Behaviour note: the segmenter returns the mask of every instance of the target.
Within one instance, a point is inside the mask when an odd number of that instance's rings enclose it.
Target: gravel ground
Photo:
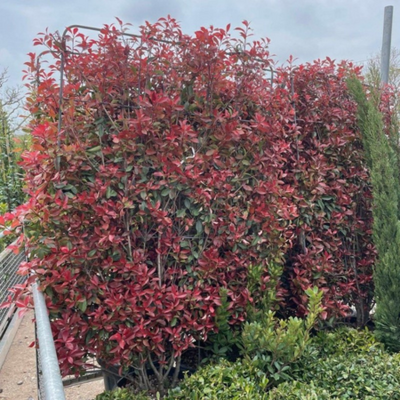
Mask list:
[[[35,349],[28,346],[34,341],[34,334],[33,313],[31,312],[25,315],[15,337],[2,369],[0,371],[0,399],[15,400],[33,400],[37,399],[36,364],[35,357]],[[96,395],[104,391],[104,385],[102,379],[65,388],[66,400],[91,400],[95,399]]]

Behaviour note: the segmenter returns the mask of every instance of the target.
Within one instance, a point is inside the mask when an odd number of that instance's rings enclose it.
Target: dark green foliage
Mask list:
[[[390,349],[396,351],[400,351],[400,228],[398,220],[399,210],[399,200],[400,187],[398,175],[398,163],[397,154],[390,145],[390,126],[385,125],[377,104],[376,96],[368,100],[360,82],[352,78],[348,83],[349,88],[358,103],[358,123],[363,135],[363,142],[366,153],[366,158],[370,171],[373,190],[373,238],[378,254],[378,259],[374,272],[375,296],[377,305],[375,319],[377,337]]]
[[[150,397],[145,394],[135,394],[131,391],[128,389],[124,388],[120,388],[112,391],[107,391],[96,396],[96,400],[150,400]]]
[[[221,360],[217,365],[209,365],[201,369],[195,374],[181,382],[180,386],[170,391],[166,399],[171,400],[179,399],[186,400],[234,400],[238,399],[259,400],[267,400],[267,395],[265,391],[268,384],[268,380],[265,374],[253,366],[238,361],[234,363],[229,362],[225,360]]]
[[[320,331],[313,338],[307,350],[307,354],[315,353],[322,358],[333,355],[355,355],[361,356],[376,350],[382,351],[383,347],[382,343],[378,342],[373,332],[366,328],[363,330],[357,330],[345,326],[337,328],[333,331]]]
[[[247,288],[252,297],[252,302],[248,304],[247,313],[247,321],[249,322],[258,321],[268,311],[277,309],[281,300],[279,293],[280,280],[283,272],[283,267],[280,263],[270,262],[268,268],[268,275],[265,277],[265,270],[262,265],[250,265],[248,269],[247,284]]]
[[[223,359],[216,364],[210,364],[200,369],[196,373],[180,382],[180,386],[169,391],[164,399],[171,400],[233,400],[237,399],[260,400],[320,400],[363,399],[367,400],[380,399],[400,399],[400,354],[392,355],[386,352],[383,346],[375,339],[374,334],[366,329],[361,331],[344,327],[336,330],[320,332],[309,341],[302,356],[289,370],[290,379],[269,390],[272,376],[260,370],[257,366],[257,360],[240,360],[233,363]],[[150,400],[144,395],[135,395],[127,389],[119,389],[112,392],[106,392],[98,396],[95,400]]]
[[[301,357],[305,350],[310,339],[310,333],[316,322],[318,317],[322,310],[321,303],[323,293],[316,288],[307,290],[306,294],[309,298],[308,311],[308,316],[304,319],[295,317],[291,317],[286,320],[280,320],[276,318],[274,312],[270,311],[266,312],[258,322],[246,323],[244,326],[242,336],[244,360],[250,365],[254,366],[266,373],[270,378],[272,384],[289,379],[290,366]]]
[[[216,321],[217,333],[210,333],[206,344],[206,350],[212,353],[214,357],[231,357],[234,350],[238,343],[239,330],[229,324],[230,315],[227,289],[221,288],[220,292],[221,300],[221,306],[218,307],[216,313]],[[207,361],[209,359],[204,359],[203,362]]]
[[[319,388],[318,384],[313,382],[306,384],[301,382],[295,381],[290,382],[285,382],[270,391],[267,398],[269,400],[323,400],[332,399],[335,397],[331,397],[326,389]]]
[[[340,329],[334,332],[321,333],[313,339],[304,356],[293,370],[292,377],[295,381],[290,383],[286,382],[271,390],[269,399],[319,399],[395,399],[400,398],[400,354],[391,355],[384,351],[383,346],[376,342],[372,333],[367,331],[359,331],[352,329]]]

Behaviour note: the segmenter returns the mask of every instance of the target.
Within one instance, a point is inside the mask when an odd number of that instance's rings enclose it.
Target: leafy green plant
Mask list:
[[[316,352],[320,358],[332,355],[344,355],[349,354],[361,356],[369,353],[375,349],[383,350],[383,345],[376,338],[373,332],[366,328],[363,330],[359,330],[343,326],[331,331],[320,331],[312,338],[307,350],[307,352]]]
[[[112,391],[107,391],[100,394],[96,396],[96,400],[148,400],[151,398],[146,394],[145,393],[139,394],[135,394],[130,390],[126,388],[119,388]]]
[[[308,384],[312,382],[317,383],[319,388],[324,389],[334,398],[343,399],[349,398],[356,399],[385,399],[400,398],[400,359],[399,355],[391,355],[375,348],[371,350],[370,354],[359,355],[355,353],[336,355],[331,356],[325,359],[320,357],[312,362],[308,358],[308,363],[304,362],[302,370],[295,374],[295,379]]]
[[[333,331],[320,332],[312,338],[303,355],[292,367],[291,372],[292,382],[286,382],[278,385],[276,389],[270,391],[270,399],[328,399],[385,399],[400,398],[400,354],[392,355],[385,351],[384,346],[375,339],[373,332],[366,330],[359,330],[343,327]],[[282,397],[285,392],[288,397]]]
[[[306,291],[307,296],[309,297],[308,314],[305,319],[295,317],[291,317],[286,320],[278,320],[273,311],[269,311],[263,315],[262,319],[258,322],[246,323],[243,328],[242,337],[243,352],[245,361],[268,374],[271,378],[271,383],[274,383],[291,378],[288,374],[290,369],[290,365],[301,357],[310,341],[310,333],[323,309],[321,305],[323,293],[316,288],[311,288]]]
[[[221,288],[220,293],[220,297],[221,305],[217,308],[215,320],[217,331],[209,334],[205,349],[213,355],[213,358],[228,357],[232,356],[232,353],[239,341],[239,331],[236,327],[229,324],[231,314],[229,310],[228,292],[226,288]],[[208,362],[209,358],[204,358],[202,362]]]
[[[276,262],[269,262],[267,273],[264,266],[260,264],[248,266],[247,287],[250,294],[251,292],[252,299],[247,308],[247,320],[250,322],[259,320],[262,315],[268,311],[276,309],[282,299],[279,288],[280,280],[283,270],[283,264]]]
[[[268,384],[268,380],[265,374],[254,366],[238,361],[234,363],[222,359],[218,364],[212,365],[211,364],[201,369],[191,376],[183,380],[179,386],[174,389],[170,390],[169,394],[165,399],[172,400],[178,399],[185,400],[236,400],[240,399],[257,400],[267,400],[266,389]]]
[[[270,400],[327,400],[333,399],[329,393],[326,389],[319,388],[317,384],[313,382],[305,384],[301,382],[295,381],[290,382],[284,382],[280,384],[275,388],[271,389],[268,393],[267,399]]]
[[[24,202],[26,196],[23,190],[24,183],[23,178],[24,174],[22,168],[18,165],[18,161],[20,161],[20,153],[26,148],[25,143],[24,136],[18,138],[14,136],[14,133],[10,126],[11,121],[9,116],[4,110],[2,106],[2,102],[0,99],[0,202],[6,204],[7,211],[11,211],[16,207]],[[18,141],[22,146],[18,147]]]

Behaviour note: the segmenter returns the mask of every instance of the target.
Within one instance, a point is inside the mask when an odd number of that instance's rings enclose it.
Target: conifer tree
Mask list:
[[[384,125],[382,116],[378,108],[379,100],[377,95],[372,95],[368,100],[366,96],[362,84],[357,79],[350,79],[348,83],[349,88],[358,104],[358,122],[362,134],[367,163],[370,171],[373,191],[373,238],[378,254],[378,259],[374,270],[375,298],[377,307],[375,315],[376,335],[388,348],[394,351],[400,351],[400,224],[398,219],[399,211],[399,196],[400,188],[397,168],[398,162],[396,153],[390,144],[389,139],[384,132]]]

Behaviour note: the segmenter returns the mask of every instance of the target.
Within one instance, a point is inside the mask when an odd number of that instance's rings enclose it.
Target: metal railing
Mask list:
[[[64,387],[75,385],[94,380],[103,377],[103,370],[93,361],[93,366],[89,366],[85,375],[78,377],[67,377],[63,379],[61,376],[47,309],[43,293],[38,288],[35,283],[32,288],[35,313],[35,333],[37,346],[36,351],[37,381],[38,396],[39,400],[65,400]],[[0,304],[6,301],[10,295],[9,289],[18,284],[23,283],[27,277],[16,274],[21,263],[27,259],[23,251],[21,251],[17,254],[8,248],[0,253]],[[16,304],[11,304],[8,308],[0,309],[0,338],[4,335],[17,310]],[[0,238],[4,235],[0,232]]]
[[[36,326],[37,352],[37,364],[38,390],[39,400],[65,400],[64,388],[61,376],[56,352],[47,309],[43,293],[39,291],[36,282],[32,287],[34,303]]]
[[[38,394],[40,400],[65,400],[63,384],[61,377],[47,310],[43,294],[40,292],[35,284],[32,288],[35,308],[35,315],[36,321],[35,326],[37,345],[37,362]],[[23,283],[27,277],[16,274],[21,263],[27,259],[23,251],[16,254],[11,249],[7,248],[0,253],[0,304],[8,300],[10,294],[9,289],[18,284]],[[0,309],[0,338],[3,337],[17,309],[16,305],[13,303],[7,308]],[[0,239],[4,236],[3,232],[0,232]]]

